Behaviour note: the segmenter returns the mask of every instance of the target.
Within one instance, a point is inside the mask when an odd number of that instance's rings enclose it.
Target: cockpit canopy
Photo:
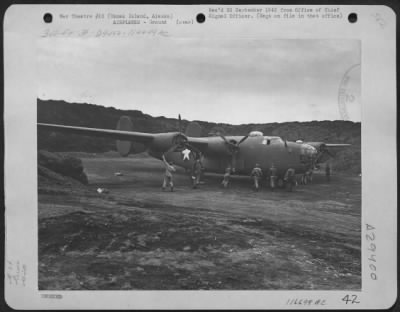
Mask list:
[[[284,143],[280,136],[264,136],[264,134],[260,131],[252,131],[249,133],[249,137],[261,137],[262,139],[262,144],[267,145],[279,143]]]

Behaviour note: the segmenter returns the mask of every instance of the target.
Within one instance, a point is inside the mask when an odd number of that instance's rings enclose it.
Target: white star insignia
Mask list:
[[[190,159],[189,155],[191,151],[190,150],[186,148],[186,149],[182,151],[183,156],[183,160],[190,160]]]

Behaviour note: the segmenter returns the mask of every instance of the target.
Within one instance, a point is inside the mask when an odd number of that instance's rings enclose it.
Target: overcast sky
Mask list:
[[[180,113],[184,119],[232,123],[230,124],[341,119],[338,104],[338,92],[343,76],[350,67],[360,63],[360,42],[356,40],[265,40],[243,39],[238,40],[176,39],[155,37],[134,39],[80,39],[76,38],[60,39],[41,39],[38,44],[38,98],[74,102],[84,102],[122,109],[137,109],[154,116],[177,117]],[[360,86],[360,66],[349,74],[347,85],[354,97],[346,101],[350,120],[361,121]]]

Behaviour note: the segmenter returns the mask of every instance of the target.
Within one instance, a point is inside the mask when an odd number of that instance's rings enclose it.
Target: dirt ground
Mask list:
[[[233,177],[231,189],[221,189],[221,176],[205,175],[203,184],[197,189],[191,189],[189,177],[180,169],[175,176],[175,192],[162,192],[163,165],[160,161],[140,154],[122,158],[109,154],[80,154],[89,180],[89,187],[77,184],[65,185],[51,184],[39,185],[39,290],[95,289],[110,290],[139,289],[153,290],[170,289],[280,289],[357,290],[361,288],[361,176],[333,175],[330,182],[326,181],[324,175],[315,173],[312,185],[298,186],[294,192],[262,190],[256,193],[252,190],[250,177]],[[105,188],[109,193],[98,194],[97,188]]]

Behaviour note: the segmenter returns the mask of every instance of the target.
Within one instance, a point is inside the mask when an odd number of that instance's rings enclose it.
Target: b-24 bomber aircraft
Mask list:
[[[133,124],[129,116],[122,116],[118,122],[116,130],[38,123],[38,128],[50,131],[79,134],[89,136],[98,136],[116,139],[117,149],[121,156],[127,156],[131,153],[136,153],[144,151],[132,148],[132,143],[140,143],[149,155],[161,160],[163,154],[168,161],[188,170],[192,168],[195,159],[200,158],[205,172],[224,173],[229,166],[233,174],[244,175],[249,175],[257,163],[265,174],[273,164],[277,170],[278,180],[282,179],[288,168],[294,168],[297,175],[314,169],[317,164],[324,161],[333,156],[330,150],[345,147],[351,144],[332,144],[321,142],[305,142],[298,140],[294,142],[285,140],[277,136],[265,136],[262,132],[253,131],[243,136],[225,136],[221,133],[212,133],[212,136],[200,137],[202,129],[198,123],[191,121],[184,134],[180,129],[181,119],[179,114],[179,131],[163,133],[146,133],[133,131]]]

